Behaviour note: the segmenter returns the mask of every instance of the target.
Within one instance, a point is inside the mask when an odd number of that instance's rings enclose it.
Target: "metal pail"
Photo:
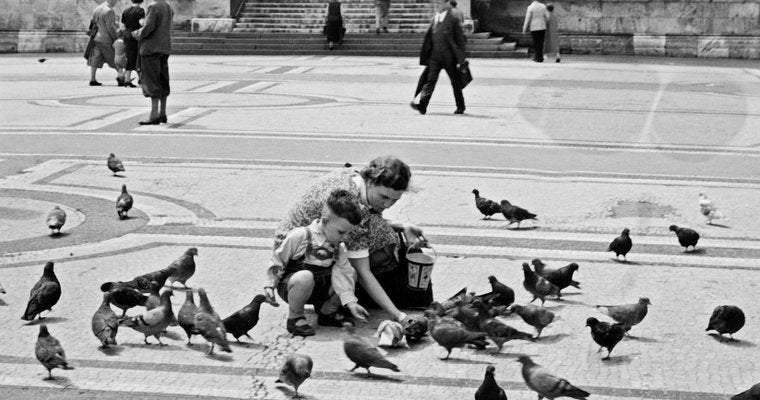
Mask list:
[[[422,252],[407,252],[406,257],[408,265],[408,286],[413,290],[417,290],[424,291],[428,289],[430,282],[434,264],[437,258],[435,251],[431,247],[421,248]],[[424,252],[426,249],[430,251],[428,253]]]

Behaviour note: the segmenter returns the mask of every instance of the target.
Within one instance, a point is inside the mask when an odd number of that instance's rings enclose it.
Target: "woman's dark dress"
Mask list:
[[[121,20],[125,27],[124,40],[126,47],[126,53],[127,61],[125,70],[137,70],[136,66],[138,55],[138,40],[132,36],[132,31],[139,29],[141,27],[139,21],[145,17],[145,11],[140,6],[135,5],[123,11]]]
[[[333,1],[328,4],[328,10],[324,32],[328,42],[342,42],[345,30],[343,27],[343,22],[341,12],[341,3],[337,1]]]

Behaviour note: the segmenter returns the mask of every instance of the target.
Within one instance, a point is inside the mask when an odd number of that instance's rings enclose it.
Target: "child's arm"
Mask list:
[[[333,289],[340,299],[342,305],[348,308],[355,318],[365,322],[369,314],[362,306],[358,304],[358,300],[355,294],[356,272],[348,261],[347,249],[344,243],[341,242],[338,249],[338,259],[332,268],[331,281]]]
[[[306,234],[304,229],[294,229],[289,232],[278,248],[274,250],[270,262],[270,266],[267,271],[267,278],[268,282],[265,288],[265,294],[273,299],[275,289],[284,272],[285,268],[290,260],[298,257],[305,252],[305,244]],[[272,289],[270,294],[267,289]]]

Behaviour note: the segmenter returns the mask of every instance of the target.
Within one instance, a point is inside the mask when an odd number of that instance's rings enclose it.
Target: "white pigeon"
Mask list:
[[[704,193],[699,193],[699,204],[701,212],[708,219],[706,223],[711,224],[713,219],[728,220],[725,216],[712,202]]]
[[[378,339],[378,346],[383,347],[408,347],[404,333],[403,326],[397,322],[389,320],[384,320],[379,325],[375,335]]]

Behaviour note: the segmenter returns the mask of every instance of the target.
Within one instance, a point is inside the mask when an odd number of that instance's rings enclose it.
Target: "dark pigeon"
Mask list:
[[[117,157],[116,157],[114,153],[110,153],[107,163],[108,168],[112,171],[115,176],[119,172],[123,172],[126,170],[125,169],[121,160]]]
[[[43,322],[40,326],[38,337],[35,347],[35,354],[38,361],[47,369],[49,374],[46,380],[50,380],[54,379],[50,371],[55,368],[60,368],[65,370],[74,369],[73,367],[69,366],[66,359],[65,352],[58,340],[49,333],[47,326]]]
[[[499,295],[494,297],[492,301],[496,304],[506,306],[508,306],[515,302],[515,293],[513,289],[497,280],[496,276],[490,275],[488,278],[490,284],[492,288],[492,293]]]
[[[155,281],[151,281],[151,290],[147,300],[146,301],[145,306],[146,310],[152,310],[160,305],[160,290],[161,286]]]
[[[110,307],[110,293],[107,292],[103,294],[103,301],[92,317],[91,326],[93,334],[100,340],[102,349],[113,345],[117,345],[116,336],[118,329],[118,319],[116,315]]]
[[[700,236],[696,231],[689,228],[682,228],[675,225],[670,225],[669,230],[676,233],[679,242],[681,246],[685,248],[685,253],[690,246],[696,251],[696,245],[700,237]]]
[[[574,386],[564,379],[554,375],[545,368],[533,362],[530,357],[523,355],[516,360],[522,364],[522,375],[527,386],[538,394],[540,400],[544,397],[548,399],[554,399],[558,397],[568,397],[581,400],[586,399],[590,394],[583,390]]]
[[[30,295],[26,309],[21,319],[28,321],[32,321],[41,313],[46,310],[50,311],[55,304],[59,301],[62,292],[60,283],[55,275],[53,262],[47,262],[43,270],[43,274],[30,291]]]
[[[536,258],[531,261],[531,265],[533,265],[535,273],[539,276],[544,276],[548,273],[554,270],[552,269],[546,268],[546,266],[540,259]]]
[[[165,286],[167,279],[175,272],[176,266],[174,269],[170,264],[170,266],[157,271],[152,272],[132,278],[134,282],[148,282],[147,290],[139,289],[142,291],[148,293],[150,290],[150,282],[154,281],[158,283],[160,287]],[[142,287],[142,283],[138,286]]]
[[[471,332],[460,325],[449,322],[436,315],[431,310],[426,310],[425,315],[428,319],[428,329],[431,337],[441,346],[447,350],[447,356],[443,359],[448,359],[453,348],[460,347],[479,339],[484,339],[487,335],[483,332]]]
[[[199,287],[198,291],[199,299],[199,311],[195,314],[194,321],[195,328],[202,337],[212,344],[211,345],[208,354],[213,355],[214,345],[218,345],[222,350],[229,353],[232,352],[226,337],[226,331],[221,319],[211,305],[207,295],[205,289]]]
[[[577,263],[571,263],[566,266],[558,269],[547,272],[544,276],[545,279],[557,287],[560,291],[570,286],[580,289],[580,283],[574,280],[573,281],[573,276],[576,271],[578,271],[579,267]]]
[[[745,316],[743,312],[739,307],[731,305],[722,305],[716,307],[713,312],[706,331],[713,330],[717,331],[722,338],[724,334],[728,333],[730,336],[730,340],[735,340],[732,335],[741,329],[745,323]]]
[[[621,232],[620,236],[616,237],[609,245],[607,251],[610,252],[610,251],[615,252],[616,256],[616,261],[620,255],[623,255],[625,261],[627,262],[627,253],[631,250],[632,246],[632,241],[629,235],[630,231],[627,227]]]
[[[408,315],[406,319],[402,323],[407,341],[415,342],[421,340],[421,338],[427,334],[428,330],[427,319],[422,315]]]
[[[177,316],[178,324],[186,333],[188,340],[187,344],[192,346],[191,339],[192,335],[198,335],[199,333],[195,328],[195,315],[198,313],[199,309],[195,304],[192,290],[188,290],[186,293],[186,299],[179,311]]]
[[[355,334],[354,327],[349,323],[343,323],[343,330],[346,334],[346,338],[344,338],[343,348],[346,355],[351,361],[355,363],[354,367],[349,371],[353,372],[357,368],[362,368],[366,369],[368,375],[372,375],[370,369],[371,367],[388,369],[396,372],[400,371],[398,367],[389,361],[380,353],[378,349],[363,340],[362,338]]]
[[[278,379],[274,382],[279,383],[284,383],[293,386],[295,391],[295,398],[299,398],[298,389],[303,382],[311,376],[313,366],[313,362],[310,356],[296,353],[287,356],[283,365],[280,370]]]
[[[537,298],[541,300],[543,307],[546,297],[552,295],[559,297],[560,295],[560,291],[558,287],[552,284],[544,278],[537,275],[532,271],[527,263],[523,263],[522,266],[524,274],[524,279],[523,284],[524,288],[534,296],[531,302],[535,301]]]
[[[172,272],[168,279],[171,286],[175,282],[179,282],[187,289],[186,281],[195,274],[196,266],[194,256],[198,256],[198,250],[194,247],[188,249],[177,259],[170,264],[167,268],[171,270]]]
[[[127,310],[136,306],[145,306],[149,297],[144,295],[130,283],[118,282],[109,282],[102,285],[101,290],[110,294],[111,303],[122,310],[122,317],[126,316],[126,310]]]
[[[486,198],[480,197],[478,189],[473,189],[472,193],[475,195],[475,204],[478,210],[484,215],[484,219],[490,219],[492,215],[499,213],[503,210],[500,204]]]
[[[506,393],[497,383],[494,376],[495,367],[490,365],[487,366],[483,382],[477,390],[475,394],[475,400],[508,400]]]
[[[481,303],[475,305],[480,307],[479,320],[478,324],[480,331],[485,332],[488,338],[496,344],[499,352],[503,349],[503,344],[509,341],[517,339],[523,340],[534,341],[532,335],[518,330],[510,326],[505,324],[498,320],[489,316]]]
[[[619,323],[613,324],[605,322],[601,322],[595,318],[591,317],[586,320],[586,326],[590,327],[592,339],[599,345],[607,349],[609,354],[602,360],[608,360],[613,349],[624,337],[626,333],[631,328]]]
[[[508,200],[501,200],[502,213],[509,222],[508,226],[516,222],[518,223],[517,229],[521,228],[520,227],[520,223],[524,220],[536,219],[537,215],[529,212],[525,209],[512,205]]]
[[[731,396],[731,400],[760,400],[760,383],[757,383],[749,389],[732,397]]]
[[[259,320],[259,315],[261,304],[265,302],[275,307],[279,307],[278,303],[269,300],[266,295],[257,294],[248,305],[230,315],[222,321],[227,332],[233,335],[238,342],[240,337],[244,335],[245,336],[252,340],[254,339],[248,334],[248,331],[255,327]]]
[[[542,307],[534,305],[526,305],[524,306],[515,304],[510,307],[511,311],[517,314],[528,324],[532,326],[537,330],[537,334],[534,339],[539,339],[543,329],[550,324],[555,321],[555,314],[552,312]]]
[[[124,219],[128,218],[128,212],[133,206],[134,201],[133,198],[127,191],[126,185],[122,185],[121,194],[117,197],[116,204],[117,214],[120,219]]]

